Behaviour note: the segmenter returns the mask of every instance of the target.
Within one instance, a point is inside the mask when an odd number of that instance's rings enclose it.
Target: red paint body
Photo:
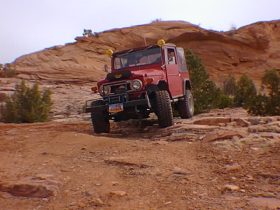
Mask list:
[[[112,83],[130,80],[138,79],[142,81],[142,86],[141,90],[129,94],[133,98],[137,98],[145,91],[152,85],[163,88],[159,86],[164,86],[165,89],[167,89],[170,95],[171,99],[175,99],[183,96],[185,93],[186,86],[190,86],[189,75],[185,61],[183,48],[178,48],[173,44],[166,44],[161,47],[157,46],[156,45],[142,48],[137,48],[115,53],[113,54],[111,64],[112,68],[111,69],[112,71],[110,75],[113,77],[118,77],[125,72],[129,71],[131,74],[127,77],[123,78],[122,76],[119,78],[107,78],[99,82],[98,81],[98,86],[100,94],[104,95],[100,89],[105,85],[109,85]],[[160,54],[160,61],[156,63],[149,63],[148,59],[144,59],[145,56],[139,59],[146,60],[142,63],[138,64],[136,62],[129,66],[129,59],[134,59],[134,57],[138,57],[138,54],[144,54],[150,51],[156,52],[155,54],[150,56],[152,60],[153,59]],[[170,52],[173,56],[173,61],[168,57]],[[149,80],[149,83],[145,82]]]

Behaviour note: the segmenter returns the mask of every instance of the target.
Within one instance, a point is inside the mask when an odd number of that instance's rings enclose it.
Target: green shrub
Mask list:
[[[280,115],[280,95],[275,96],[277,97],[270,98],[269,103],[268,101],[267,112],[269,115]]]
[[[267,115],[267,108],[269,99],[267,96],[263,95],[260,95],[260,94],[256,96],[253,100],[251,104],[248,109],[249,113],[256,115]]]
[[[249,108],[257,94],[256,88],[253,82],[248,76],[244,75],[242,75],[237,83],[237,86],[234,98],[234,102],[236,106],[247,108]]]
[[[1,64],[0,67],[0,77],[4,78],[8,78],[13,77],[17,75],[15,68],[14,69],[13,65],[9,64],[4,64],[6,65]]]
[[[237,86],[235,78],[231,75],[229,75],[225,80],[223,83],[223,90],[224,94],[231,96],[234,96],[236,92],[237,88]]]
[[[51,97],[51,93],[48,89],[43,92],[40,92],[38,83],[35,83],[32,88],[27,86],[23,80],[18,86],[17,84],[15,88],[15,92],[11,97],[7,97],[5,105],[1,109],[2,117],[4,122],[12,123],[25,123],[40,122],[47,121],[52,104]]]
[[[274,69],[272,69],[267,71],[266,71],[262,79],[262,84],[268,89],[270,97],[274,97],[280,94],[280,76],[278,72]]]
[[[268,95],[269,95],[268,99],[267,108],[267,114],[270,115],[280,115],[280,76],[278,72],[274,69],[273,69],[266,71],[266,72],[262,80],[262,82],[265,87],[268,91]]]
[[[278,72],[274,69],[273,69],[266,71],[262,79],[262,84],[265,90],[267,91],[268,95],[262,94],[264,95],[257,95],[255,99],[251,105],[249,107],[249,112],[253,114],[260,115],[280,115],[280,76]]]
[[[199,57],[190,50],[186,51],[186,59],[188,66],[190,70],[190,76],[192,84],[192,91],[194,98],[195,113],[201,113],[209,110],[213,108],[224,108],[232,104],[232,99],[226,95],[216,86],[214,82],[209,79],[209,76]]]
[[[221,109],[229,107],[233,107],[234,104],[233,97],[231,97],[225,94],[221,93],[220,95],[219,102],[217,105],[217,107]]]

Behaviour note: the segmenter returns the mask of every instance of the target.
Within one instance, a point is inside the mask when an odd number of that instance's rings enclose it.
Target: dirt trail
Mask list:
[[[254,118],[239,110],[224,110],[198,116],[191,120],[182,120],[176,119],[176,123],[172,128],[160,129],[149,121],[140,122],[132,121],[112,125],[112,134],[93,135],[90,123],[85,121],[67,122],[54,122],[22,125],[6,124],[0,124],[0,209],[7,210],[52,209],[151,209],[280,209],[280,160],[279,156],[280,142],[280,119],[276,117],[266,118]]]

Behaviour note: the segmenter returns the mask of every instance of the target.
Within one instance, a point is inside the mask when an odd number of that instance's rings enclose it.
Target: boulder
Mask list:
[[[22,183],[0,183],[0,191],[9,193],[10,194],[14,196],[24,197],[35,198],[46,198],[54,195],[54,191],[49,188],[48,186],[40,184]]]
[[[240,187],[236,185],[231,184],[228,184],[224,185],[223,191],[239,191],[240,189]]]
[[[218,131],[214,131],[204,136],[203,140],[209,142],[215,141],[228,139],[232,139],[236,136],[240,138],[244,138],[246,135],[246,133],[241,131],[224,130],[220,130]]]
[[[193,124],[200,125],[205,125],[218,126],[222,124],[226,124],[231,122],[231,118],[229,117],[210,117],[206,118],[202,118],[194,121]]]

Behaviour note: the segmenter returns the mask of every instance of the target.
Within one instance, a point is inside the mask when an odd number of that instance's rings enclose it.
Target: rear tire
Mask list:
[[[109,133],[110,131],[109,114],[107,110],[101,107],[95,107],[96,106],[100,106],[104,105],[104,102],[100,100],[101,101],[97,101],[93,102],[92,106],[94,106],[93,110],[92,110],[91,114],[91,118],[93,127],[95,133]]]
[[[183,99],[184,100],[179,101],[178,104],[178,110],[179,114],[182,119],[186,119],[191,118],[194,114],[194,103],[192,94],[190,90],[186,90],[186,93]]]
[[[167,91],[163,90],[161,91],[157,91],[155,92],[156,100],[156,104],[155,102],[156,108],[156,112],[158,119],[159,126],[163,128],[166,127],[174,125],[173,116],[172,108],[169,95]]]

